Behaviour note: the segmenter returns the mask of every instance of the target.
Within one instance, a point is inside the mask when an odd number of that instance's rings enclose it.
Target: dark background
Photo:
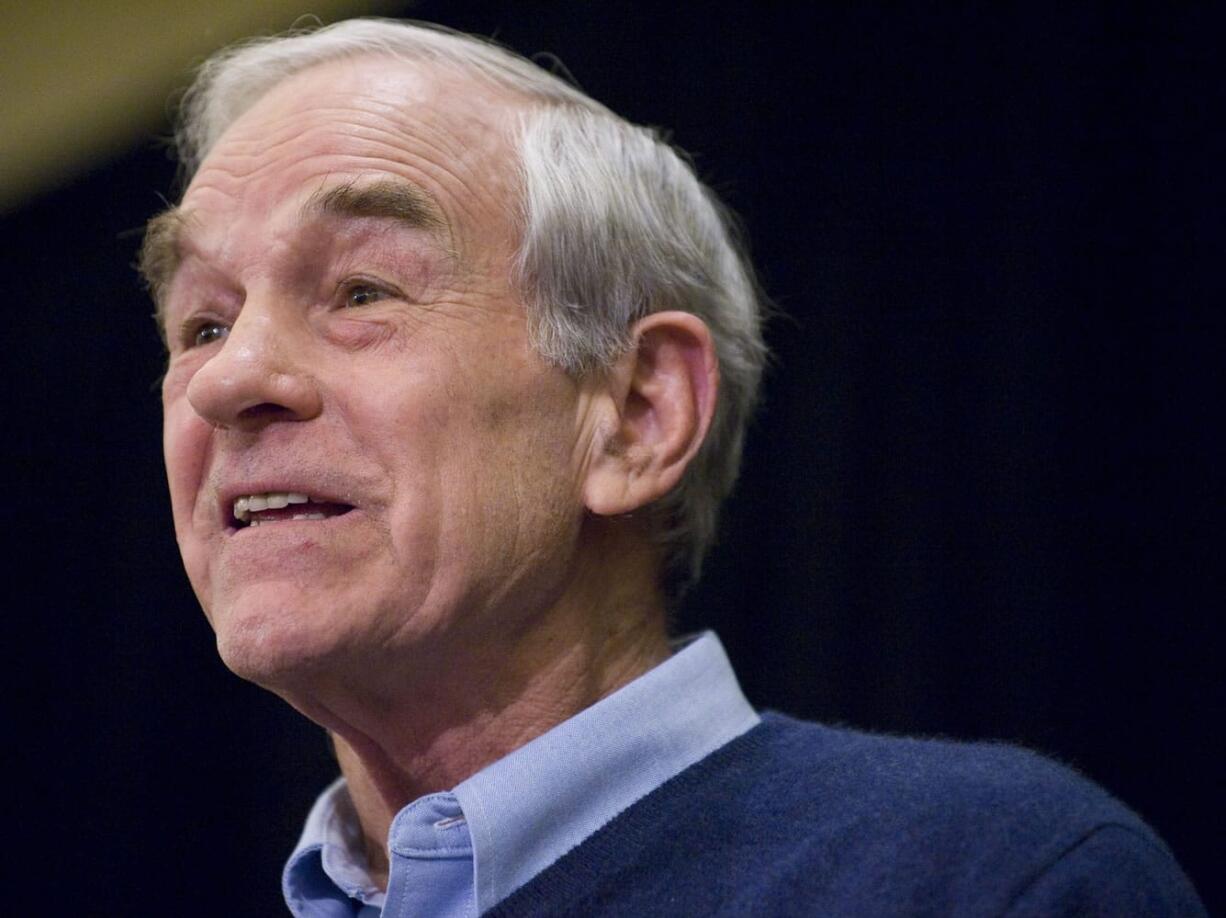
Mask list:
[[[556,52],[587,91],[635,121],[664,126],[744,219],[765,287],[786,313],[768,331],[776,358],[722,542],[679,617],[684,627],[717,627],[755,704],[875,730],[1019,741],[1076,766],[1132,805],[1166,838],[1213,910],[1226,907],[1220,868],[1222,683],[1219,421],[1223,184],[1221,13],[1207,6],[919,8],[843,5],[803,13],[657,4],[419,2],[413,15],[496,36],[521,52]],[[276,915],[279,872],[311,801],[334,772],[322,734],[275,699],[226,673],[178,563],[160,460],[159,347],[146,300],[130,267],[143,223],[170,190],[173,167],[153,140],[2,219],[0,237],[7,297],[5,459],[10,487],[7,668],[11,754],[19,767],[5,800],[13,879],[3,901],[97,914]]]

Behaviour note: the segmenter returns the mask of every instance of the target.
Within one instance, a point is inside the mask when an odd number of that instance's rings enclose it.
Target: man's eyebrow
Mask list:
[[[384,179],[372,183],[360,184],[353,182],[322,189],[311,196],[304,205],[302,213],[304,217],[318,215],[354,218],[388,218],[417,229],[433,231],[446,230],[447,224],[434,200],[422,190],[402,181]]]
[[[362,185],[352,182],[322,189],[311,196],[303,206],[301,213],[304,218],[321,215],[354,218],[388,218],[414,228],[436,232],[446,230],[448,225],[434,200],[423,191],[405,182],[385,179]],[[137,266],[150,291],[156,307],[155,318],[165,343],[166,337],[163,291],[177,269],[181,258],[181,238],[192,217],[179,207],[170,207],[148,220]]]
[[[177,268],[180,258],[179,240],[189,218],[179,207],[171,207],[148,220],[137,264],[138,269],[150,291],[156,307],[155,316],[164,344],[166,338],[163,290]]]

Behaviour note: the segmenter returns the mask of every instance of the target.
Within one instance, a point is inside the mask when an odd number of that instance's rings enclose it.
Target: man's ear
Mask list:
[[[684,471],[705,438],[713,416],[718,388],[718,363],[710,330],[699,317],[680,311],[665,311],[642,318],[632,329],[634,346],[610,372],[612,406],[616,416],[608,425],[589,466],[583,493],[587,508],[598,515],[610,516],[634,511],[664,496],[678,484]]]

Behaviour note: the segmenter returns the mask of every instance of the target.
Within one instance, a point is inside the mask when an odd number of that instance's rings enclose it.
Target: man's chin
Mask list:
[[[336,635],[332,634],[335,622],[320,621],[313,610],[301,607],[245,608],[240,606],[214,612],[212,617],[219,655],[227,667],[238,676],[269,689],[281,688],[309,677],[312,673],[327,669],[330,659],[336,655]]]

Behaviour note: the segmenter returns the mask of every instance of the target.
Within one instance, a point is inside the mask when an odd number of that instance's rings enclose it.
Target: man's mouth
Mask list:
[[[317,499],[300,492],[267,492],[258,494],[244,495],[234,499],[232,507],[233,526],[240,529],[287,521],[299,521],[322,520],[347,513],[354,508],[350,505]]]

